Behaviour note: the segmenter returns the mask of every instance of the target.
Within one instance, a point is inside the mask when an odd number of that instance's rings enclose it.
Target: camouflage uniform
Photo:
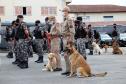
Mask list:
[[[19,39],[19,40],[16,47],[15,48],[17,55],[18,53],[18,58],[20,61],[20,62],[24,61],[28,61],[29,52],[28,54],[29,50],[28,52],[29,44],[28,46],[29,42],[29,41],[23,39]]]
[[[5,34],[7,43],[8,43],[8,46],[9,52],[7,56],[9,58],[13,58],[13,54],[14,44],[14,32],[12,28],[10,27],[8,27]]]
[[[16,60],[18,60],[18,63],[15,64],[19,64],[17,65],[21,68],[28,68],[28,64],[29,50],[28,52],[29,44],[29,39],[28,41],[25,33],[26,24],[25,23],[21,23],[17,30],[16,35],[17,37],[15,38],[19,38],[18,39],[16,43],[15,50]]]
[[[43,62],[43,56],[44,52],[43,51],[44,39],[45,37],[44,32],[45,32],[44,28],[42,28],[38,26],[36,26],[36,28],[33,32],[34,37],[35,35],[34,45],[35,43],[35,49],[38,56],[39,56],[37,61],[34,62],[41,63]],[[40,28],[41,28],[41,29],[40,30]]]
[[[37,55],[41,57],[42,57],[44,53],[43,52],[43,46],[44,42],[43,39],[36,39],[34,40],[36,45],[35,47],[37,52]]]
[[[93,55],[93,48],[92,43],[94,39],[93,31],[90,29],[88,31],[88,47],[90,51],[89,55]]]
[[[84,26],[82,22],[77,25],[79,26],[76,26],[76,28],[75,39],[77,39],[77,44],[76,42],[77,46],[77,49],[80,54],[86,59],[86,46],[85,45],[87,41],[86,37],[87,33],[85,29],[84,30]]]
[[[73,41],[74,43],[74,37],[75,31],[74,24],[73,20],[69,17],[66,17],[62,27],[62,30],[61,30],[63,38],[63,47],[65,47],[68,41]],[[70,72],[70,68],[69,57],[67,53],[64,53],[64,57],[66,65],[66,72]]]

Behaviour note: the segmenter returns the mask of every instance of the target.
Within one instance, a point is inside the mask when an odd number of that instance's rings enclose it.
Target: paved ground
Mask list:
[[[35,54],[34,57],[29,59],[29,68],[23,70],[14,65],[10,64],[15,60],[13,59],[9,59],[4,56],[8,53],[0,53],[0,84],[126,84],[126,53],[125,53],[122,55],[112,55],[111,53],[111,49],[109,49],[109,52],[107,54],[99,55],[88,56],[88,62],[91,66],[92,70],[93,73],[106,72],[104,71],[108,72],[108,75],[105,77],[99,77],[81,78],[68,78],[64,76],[61,75],[61,72],[43,72],[42,69],[44,64],[38,64],[34,62],[37,58],[37,57]],[[45,55],[45,64],[47,61],[47,55]],[[62,65],[64,68],[64,61],[62,58]],[[126,48],[123,48],[123,51],[126,51]]]

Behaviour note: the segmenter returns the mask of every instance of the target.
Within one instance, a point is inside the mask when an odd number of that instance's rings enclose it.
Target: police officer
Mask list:
[[[18,59],[17,64],[18,66],[22,69],[28,68],[28,56],[29,58],[28,54],[29,56],[28,49],[29,45],[29,41],[28,38],[29,40],[29,35],[26,23],[24,22],[23,21],[23,16],[21,15],[18,16],[18,22],[19,20],[18,24],[17,29],[15,36],[16,34],[15,38],[17,39],[17,43],[15,47],[15,52],[17,57],[16,58],[17,61]]]
[[[85,25],[82,21],[82,17],[77,17],[77,19],[76,23],[77,21],[76,25],[77,23],[76,27],[75,38],[77,41],[76,45],[77,43],[77,48],[78,52],[85,58],[86,61],[86,49],[85,45],[87,41],[86,37],[87,35],[87,33],[85,29]]]
[[[34,61],[38,63],[43,63],[43,54],[44,54],[43,50],[44,40],[46,36],[44,33],[45,30],[41,27],[41,23],[38,19],[36,22],[35,20],[35,31],[34,29],[33,34],[35,38],[34,43],[35,41],[35,46],[36,52],[38,55],[38,60]]]
[[[113,24],[113,28],[112,35],[112,39],[117,41],[119,36],[119,34],[117,28],[117,24]]]
[[[75,31],[74,24],[73,20],[69,17],[69,13],[70,11],[69,7],[65,7],[63,10],[64,14],[64,21],[62,27],[62,31],[61,31],[63,38],[63,47],[65,47],[68,41],[70,41],[74,42],[74,37]],[[62,72],[62,75],[69,75],[70,73],[70,68],[69,55],[66,53],[68,52],[64,52],[64,57],[66,66],[66,70],[63,74]]]
[[[14,39],[15,33],[14,28],[15,30],[16,24],[15,26],[16,21],[13,21],[11,26],[6,28],[6,33],[5,33],[7,44],[8,42],[8,47],[9,51],[7,57],[9,58],[13,58],[13,54],[14,44]]]
[[[93,48],[92,44],[94,37],[94,36],[93,32],[91,28],[92,28],[91,24],[89,24],[87,30],[88,43],[88,47],[90,52],[89,51],[89,55],[93,55]]]

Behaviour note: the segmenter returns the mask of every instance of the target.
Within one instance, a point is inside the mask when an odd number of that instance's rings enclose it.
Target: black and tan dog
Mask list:
[[[97,74],[93,74],[92,75],[91,70],[89,63],[88,65],[86,61],[81,54],[77,51],[73,45],[73,43],[72,42],[68,42],[66,47],[66,51],[70,54],[69,58],[70,62],[71,70],[69,77],[71,77],[77,75],[78,72],[79,74],[78,78],[79,77],[90,77],[94,76],[101,77],[105,76],[107,73],[108,72]]]
[[[109,52],[108,51],[109,46],[105,43],[106,44],[102,44],[102,48],[105,49],[105,53]]]

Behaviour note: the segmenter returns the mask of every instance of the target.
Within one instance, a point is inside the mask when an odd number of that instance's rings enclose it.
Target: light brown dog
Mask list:
[[[68,51],[69,55],[70,53],[69,60],[70,60],[71,72],[69,76],[70,77],[71,77],[78,73],[79,75],[79,77],[90,77],[95,76],[102,77],[106,75],[107,73],[108,72],[97,74],[93,74],[91,73],[91,69],[89,65],[88,63],[87,65],[87,63],[81,54],[77,51],[73,45],[73,43],[72,42],[68,42],[66,47],[66,51]]]
[[[111,53],[115,54],[119,54],[120,55],[124,53],[122,51],[119,47],[119,43],[118,45],[117,41],[114,40],[112,44],[113,52]]]
[[[45,71],[49,71],[53,72],[55,68],[56,70],[57,66],[56,56],[55,55],[57,54],[53,53],[49,53],[48,56],[48,62],[44,70],[43,68],[43,71],[47,70]]]
[[[105,48],[105,53],[107,53],[109,46],[107,44],[103,44],[102,47],[104,50]]]

